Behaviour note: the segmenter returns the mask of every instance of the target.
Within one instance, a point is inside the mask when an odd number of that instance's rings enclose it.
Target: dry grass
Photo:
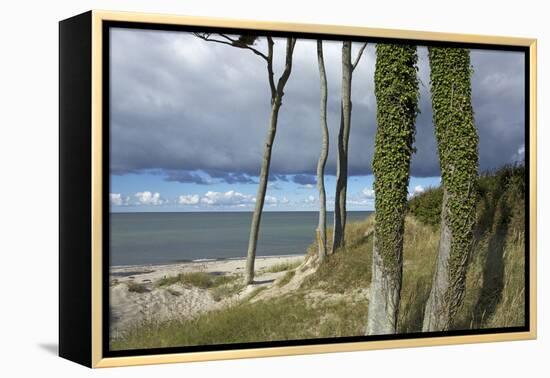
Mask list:
[[[127,283],[128,291],[141,294],[144,293],[151,291],[147,284],[142,283],[138,283],[131,281]]]
[[[398,323],[398,332],[402,333],[415,332],[421,331],[423,318],[424,307],[429,295],[435,264],[439,239],[439,235],[432,226],[425,225],[412,217],[406,217],[403,256],[404,260],[403,277],[403,282]]]
[[[293,261],[287,261],[273,265],[266,269],[265,272],[272,273],[277,273],[279,272],[292,270],[298,267],[302,262],[301,259],[300,261],[296,261],[292,262]]]
[[[180,284],[188,286],[193,286],[204,289],[216,288],[216,287],[230,283],[231,283],[239,277],[236,275],[216,275],[203,272],[190,272],[188,273],[182,273],[174,276],[164,277],[156,282],[156,286],[159,287],[169,286],[175,284]]]
[[[374,218],[369,216],[365,221],[349,223],[346,228],[345,237],[347,241],[346,247],[328,256],[324,263],[317,267],[316,272],[305,279],[301,287],[306,290],[315,289],[320,289],[328,293],[344,293],[347,291],[363,288],[369,288],[371,276],[372,242],[372,233]],[[309,258],[316,259],[317,248],[317,244],[313,244],[309,249]],[[329,228],[327,240],[331,240],[332,230]]]
[[[239,293],[245,286],[241,279],[212,288],[210,291],[212,298],[217,302],[221,301],[225,299],[233,296]]]

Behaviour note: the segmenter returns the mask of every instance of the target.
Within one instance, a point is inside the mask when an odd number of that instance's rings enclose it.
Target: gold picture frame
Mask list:
[[[537,137],[536,133],[537,115],[537,39],[371,28],[363,27],[235,20],[227,19],[93,10],[80,16],[61,22],[60,45],[60,76],[66,75],[67,61],[80,48],[89,49],[89,54],[80,58],[84,63],[89,57],[89,77],[84,79],[75,72],[74,76],[85,82],[82,93],[90,91],[87,105],[80,96],[60,96],[61,150],[61,185],[66,194],[71,190],[63,188],[75,168],[63,165],[68,158],[64,153],[65,143],[74,143],[75,135],[68,135],[69,121],[76,128],[75,122],[90,121],[90,126],[77,136],[89,144],[89,167],[79,166],[89,178],[90,189],[87,194],[69,193],[75,199],[89,194],[84,205],[89,211],[82,216],[89,216],[89,223],[77,224],[71,220],[69,211],[61,202],[60,291],[60,355],[93,368],[151,364],[307,354],[457,344],[536,339],[537,333],[536,261],[537,209]],[[106,22],[123,22],[143,24],[144,28],[151,24],[172,26],[207,27],[260,31],[410,40],[524,47],[528,49],[529,59],[528,71],[529,95],[528,113],[529,121],[528,149],[529,155],[529,232],[528,236],[529,254],[528,300],[529,306],[528,331],[425,337],[352,342],[206,351],[113,357],[106,357],[104,353],[104,281],[103,229],[105,189],[102,180],[104,173],[104,94],[104,26]],[[71,247],[85,250],[85,259],[70,257],[67,249]],[[69,108],[74,105],[71,101],[80,101],[85,114],[71,115]],[[78,309],[73,308],[77,289],[80,290],[85,306]],[[60,77],[61,93],[73,84],[70,78]],[[69,232],[82,232],[89,236],[65,241]],[[87,346],[80,353],[74,350],[78,338]],[[84,33],[84,46],[74,35],[79,31]],[[79,311],[89,311],[84,318]],[[77,280],[89,281],[89,286]],[[70,320],[80,317],[76,324]]]

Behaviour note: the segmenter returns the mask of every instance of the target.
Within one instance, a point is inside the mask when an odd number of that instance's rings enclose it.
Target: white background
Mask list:
[[[0,58],[0,165],[0,220],[0,375],[7,377],[39,375],[77,377],[94,375],[104,377],[122,376],[151,377],[245,377],[368,376],[372,377],[417,376],[445,378],[475,376],[500,377],[549,376],[550,346],[545,297],[548,293],[549,279],[547,251],[549,246],[549,202],[546,196],[549,186],[545,168],[549,158],[550,142],[547,125],[550,101],[548,82],[550,59],[549,11],[544,8],[545,1],[504,1],[456,0],[451,2],[411,0],[347,1],[247,0],[193,1],[187,0],[37,1],[18,0],[2,2]],[[539,339],[534,341],[375,351],[186,364],[108,369],[92,371],[57,357],[58,152],[58,21],[90,9],[122,10],[306,23],[319,23],[481,34],[538,37],[539,171],[538,303]]]

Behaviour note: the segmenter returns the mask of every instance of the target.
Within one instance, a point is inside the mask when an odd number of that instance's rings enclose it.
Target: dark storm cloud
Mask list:
[[[111,100],[111,171],[116,174],[154,170],[163,174],[167,180],[203,184],[222,181],[230,183],[255,183],[259,172],[267,128],[270,106],[265,62],[249,51],[202,41],[187,33],[126,30],[120,29],[113,32],[111,47]],[[519,53],[473,50],[471,56],[474,69],[472,85],[476,124],[480,139],[480,165],[482,169],[490,169],[512,161],[517,157],[524,142],[523,128],[523,55]],[[292,73],[285,90],[271,163],[271,180],[315,183],[314,175],[320,151],[319,88],[315,41],[299,40],[296,46]],[[353,76],[353,108],[349,163],[350,176],[370,174],[376,124],[376,105],[373,93],[374,80],[375,46],[369,45]],[[439,167],[431,117],[427,50],[419,47],[420,113],[417,119],[416,144],[417,153],[413,156],[411,168],[413,176],[439,176]],[[339,123],[341,66],[341,45],[335,42],[324,42],[329,91],[328,110],[330,145],[327,174],[335,174],[336,152],[336,139]],[[276,40],[276,75],[281,72],[284,61],[284,40]],[[261,39],[256,46],[261,49],[264,43]],[[354,47],[354,56],[359,48],[357,43]]]
[[[164,180],[168,181],[184,183],[194,183],[202,185],[207,185],[212,184],[212,181],[206,178],[195,172],[185,171],[179,171],[165,170],[164,172],[166,176]]]
[[[287,175],[277,174],[272,174],[270,173],[268,181],[273,182],[278,181],[289,182],[290,180],[288,176]]]
[[[317,181],[316,182],[316,178],[314,175],[300,174],[292,176],[292,181],[300,185],[315,185]]]
[[[257,184],[258,182],[248,175],[243,173],[225,172],[217,170],[209,170],[197,172],[198,171],[176,170],[155,170],[155,173],[164,175],[166,181],[170,181],[184,183],[195,183],[201,185],[212,185],[221,182],[225,182],[231,184],[237,183],[246,184]]]
[[[229,184],[239,183],[246,184],[257,184],[258,182],[248,175],[244,173],[225,172],[217,170],[207,170],[206,172],[211,178],[218,179],[225,182]]]

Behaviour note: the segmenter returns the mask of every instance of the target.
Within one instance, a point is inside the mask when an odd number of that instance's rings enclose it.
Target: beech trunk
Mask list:
[[[319,221],[317,230],[318,246],[318,254],[320,261],[324,260],[327,254],[326,225],[326,195],[324,181],[324,174],[329,148],[329,134],[327,120],[327,83],[326,72],[324,62],[322,40],[317,40],[317,50],[320,81],[320,122],[322,138],[321,151],[317,167],[317,182],[319,193],[319,203],[320,207],[319,214]]]
[[[347,182],[348,176],[348,149],[351,121],[351,84],[353,67],[351,61],[351,41],[344,41],[342,47],[342,79],[341,102],[341,119],[338,137],[338,146],[335,199],[334,222],[332,249],[333,252],[345,245],[346,209]]]

